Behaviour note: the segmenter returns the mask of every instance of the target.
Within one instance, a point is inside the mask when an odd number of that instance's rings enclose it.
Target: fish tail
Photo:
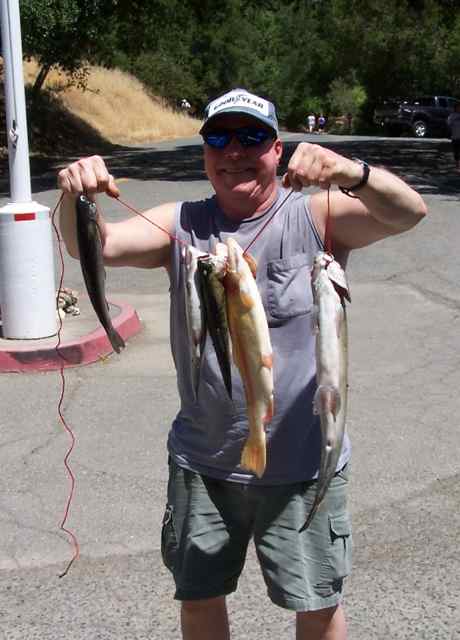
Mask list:
[[[245,444],[241,457],[241,466],[245,469],[253,472],[260,478],[264,473],[266,465],[266,437],[264,431],[260,435],[254,436],[250,435]]]
[[[108,331],[108,334],[109,340],[114,350],[118,353],[125,347],[125,343],[123,339],[119,333],[113,328]]]
[[[320,505],[320,500],[316,499],[309,513],[305,522],[299,530],[299,534],[300,533],[307,529],[310,525]]]

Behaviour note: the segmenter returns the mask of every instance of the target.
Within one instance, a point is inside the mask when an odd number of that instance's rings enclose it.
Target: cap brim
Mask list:
[[[260,125],[263,125],[269,129],[278,137],[278,131],[272,124],[267,122],[263,119],[253,114],[243,110],[237,109],[228,109],[227,111],[215,114],[205,121],[199,131],[199,134],[202,135],[212,126],[222,118],[226,116],[233,115],[237,115],[244,116],[250,118]]]

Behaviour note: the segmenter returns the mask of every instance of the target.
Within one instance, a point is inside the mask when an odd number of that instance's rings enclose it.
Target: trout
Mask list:
[[[190,347],[191,369],[192,384],[195,396],[196,397],[198,391],[200,367],[206,329],[205,328],[204,312],[199,293],[199,285],[198,258],[207,255],[190,244],[182,248],[184,283],[186,324]]]
[[[90,200],[85,195],[80,194],[76,202],[76,208],[77,216],[76,220],[78,245],[82,272],[88,294],[95,312],[105,331],[114,350],[118,353],[125,347],[125,342],[113,326],[109,311],[109,307],[105,295],[105,280],[106,276],[103,262],[101,237],[97,221],[97,211],[96,204]]]
[[[263,475],[266,465],[266,442],[265,425],[269,423],[274,413],[273,382],[273,358],[268,326],[265,312],[252,270],[243,254],[243,249],[230,237],[227,241],[228,251],[228,266],[224,281],[226,293],[228,321],[232,343],[233,359],[241,375],[246,399],[249,428],[249,435],[243,448],[240,465],[245,469],[254,472],[259,478]]]
[[[203,302],[206,328],[211,337],[225,386],[230,398],[232,397],[231,362],[231,350],[225,296],[225,291],[222,281],[226,268],[227,259],[222,253],[222,248],[218,243],[216,249],[217,255],[208,255],[198,258],[198,268],[201,298]]]
[[[306,521],[300,531],[308,528],[325,495],[336,470],[341,451],[345,429],[347,406],[348,350],[346,310],[344,299],[350,300],[345,275],[339,263],[329,253],[319,252],[315,257],[312,272],[312,290],[315,307],[315,314],[317,383],[317,388],[313,401],[314,413],[320,416],[321,434],[321,456],[315,497]]]

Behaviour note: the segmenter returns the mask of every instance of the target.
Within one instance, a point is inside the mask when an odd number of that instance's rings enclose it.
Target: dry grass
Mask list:
[[[195,136],[200,127],[201,121],[173,110],[161,100],[150,97],[142,84],[134,77],[119,70],[110,70],[99,67],[91,67],[86,91],[68,85],[68,76],[52,69],[44,86],[57,90],[64,105],[69,111],[88,123],[106,139],[115,144],[138,144],[179,137]],[[32,83],[37,75],[37,65],[34,61],[24,62],[24,75],[25,83]]]

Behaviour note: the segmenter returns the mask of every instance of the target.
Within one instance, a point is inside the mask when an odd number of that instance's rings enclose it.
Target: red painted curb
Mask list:
[[[64,368],[81,366],[95,362],[114,352],[103,327],[101,327],[90,333],[76,339],[63,342],[57,348],[58,340],[56,335],[56,345],[41,347],[28,341],[12,349],[6,349],[0,348],[0,372],[38,372],[56,370],[64,366]],[[142,330],[142,325],[134,308],[127,304],[123,304],[110,302],[111,306],[119,308],[120,312],[112,318],[113,325],[125,341]]]

